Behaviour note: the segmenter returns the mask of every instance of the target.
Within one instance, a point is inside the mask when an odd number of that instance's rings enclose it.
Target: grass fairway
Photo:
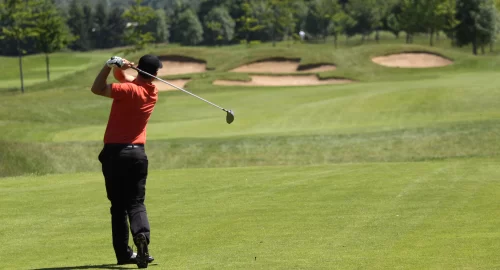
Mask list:
[[[159,264],[150,265],[152,269],[418,269],[494,269],[500,267],[499,216],[500,190],[497,185],[500,175],[499,162],[490,160],[468,159],[456,161],[405,163],[376,163],[299,167],[269,167],[154,171],[149,178],[147,204],[152,227],[151,249]],[[5,178],[0,181],[0,206],[16,211],[1,211],[2,218],[0,254],[5,258],[17,258],[13,261],[2,259],[2,269],[74,269],[115,268],[110,240],[109,212],[101,174],[79,174]]]
[[[71,53],[69,52],[49,54],[50,72],[50,76],[51,80],[55,80],[70,76],[79,71],[85,70],[94,64],[98,60],[108,57],[111,52],[107,51],[100,52],[100,51],[88,53]],[[36,90],[36,84],[43,83],[47,81],[45,55],[33,55],[23,57],[23,67],[24,83],[28,90]],[[16,57],[0,57],[0,69],[2,72],[2,76],[0,88],[0,93],[6,89],[20,89],[20,83],[19,59]]]
[[[276,47],[266,44],[251,47],[231,46],[216,48],[167,46],[154,49],[156,55],[185,55],[207,60],[208,73],[164,77],[168,80],[180,77],[192,79],[185,88],[236,113],[235,122],[228,126],[223,112],[179,91],[162,92],[148,127],[147,151],[150,162],[146,201],[152,227],[151,253],[156,258],[151,269],[500,269],[500,182],[500,76],[500,57],[494,54],[479,56],[445,46],[431,48],[420,45],[405,45],[389,43],[333,48],[331,44],[312,45],[279,43]],[[68,61],[83,57],[70,76],[61,72],[52,82],[31,84],[23,96],[6,88],[16,76],[14,72],[0,80],[0,217],[0,269],[123,269],[116,266],[111,241],[109,206],[97,156],[100,150],[111,101],[90,93],[90,86],[111,51],[67,55],[64,61],[54,61],[54,70],[65,70]],[[215,79],[246,80],[249,75],[227,72],[241,64],[267,57],[301,57],[301,64],[312,64],[319,61],[336,63],[338,69],[317,74],[320,78],[344,77],[354,80],[354,84],[301,87],[233,87],[212,85]],[[445,68],[418,69],[391,69],[371,63],[370,57],[391,53],[423,50],[441,54],[454,61]],[[31,56],[39,62],[33,69],[44,69],[43,56]],[[43,79],[43,71],[32,76]]]

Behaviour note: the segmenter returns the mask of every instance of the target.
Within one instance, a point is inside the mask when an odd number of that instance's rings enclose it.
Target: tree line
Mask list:
[[[377,41],[379,31],[389,31],[397,37],[405,33],[406,42],[411,43],[415,34],[424,33],[429,34],[429,44],[433,46],[436,33],[445,33],[454,45],[461,46],[472,44],[474,54],[480,48],[494,43],[498,28],[498,0],[197,0],[55,0],[1,0],[0,23],[1,30],[0,55],[18,55],[20,45],[25,53],[39,53],[67,47],[72,50],[85,51],[131,45],[143,46],[147,44],[171,42],[186,45],[224,45],[256,40],[264,42],[300,38],[298,32],[304,31],[307,39],[322,40],[333,36],[335,45],[339,35],[353,36],[361,35],[362,39],[374,33]],[[43,33],[59,38],[54,43],[54,48],[41,48],[39,39],[44,37]],[[8,31],[20,27],[25,29],[25,35],[13,34]]]
[[[493,46],[499,27],[499,0],[0,0],[0,55],[20,56],[35,53],[45,53],[48,70],[50,53],[66,48],[71,50],[82,51],[127,46],[137,50],[151,44],[167,42],[193,46],[198,45],[219,46],[238,43],[248,43],[252,41],[271,42],[306,39],[326,42],[328,37],[333,37],[333,45],[337,46],[338,39],[341,35],[349,37],[361,34],[362,40],[373,33],[378,42],[380,31],[389,31],[397,38],[404,34],[407,43],[412,43],[415,34],[426,33],[429,37],[429,45],[433,45],[437,34],[444,33],[456,47],[471,45],[474,54],[488,46]],[[306,33],[301,38],[299,32]],[[48,71],[46,79],[51,79]]]

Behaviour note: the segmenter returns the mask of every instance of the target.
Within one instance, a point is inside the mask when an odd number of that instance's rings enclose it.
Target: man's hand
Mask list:
[[[107,66],[110,67],[117,67],[121,69],[121,70],[125,70],[134,66],[134,63],[127,60],[123,58],[116,56],[114,56],[106,62]]]
[[[121,67],[120,68],[120,69],[125,70],[134,66],[135,64],[132,62],[127,61],[129,60],[123,59],[122,58],[123,62],[123,63]]]
[[[122,67],[124,63],[123,59],[117,56],[112,56],[106,63],[106,65],[111,68],[114,66],[120,67],[120,68]]]

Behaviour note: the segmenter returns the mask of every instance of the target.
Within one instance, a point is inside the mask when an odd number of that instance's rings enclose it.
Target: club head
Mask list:
[[[234,121],[234,114],[232,110],[225,110],[227,114],[226,117],[226,121],[229,125],[230,124]]]

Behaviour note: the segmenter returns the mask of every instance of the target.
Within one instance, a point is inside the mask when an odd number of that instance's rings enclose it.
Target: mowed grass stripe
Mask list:
[[[82,71],[94,65],[96,61],[101,61],[113,53],[110,49],[109,51],[79,52],[64,52],[54,53],[49,55],[49,67],[51,80],[56,80],[74,75],[77,71]],[[43,54],[25,56],[22,58],[23,72],[25,87],[36,90],[36,83],[44,83],[47,81],[45,55]],[[21,89],[19,65],[19,61],[18,57],[10,57],[0,56],[0,70],[2,70],[2,77],[0,88],[0,93],[6,89],[12,88]]]
[[[270,167],[152,171],[148,181],[147,204],[152,227],[151,251],[159,268],[180,269],[392,269],[466,268],[489,269],[497,267],[500,263],[497,255],[500,247],[498,221],[500,194],[498,161],[469,159],[460,161],[409,163],[378,163],[301,167]],[[0,213],[4,226],[0,227],[2,257],[17,259],[0,261],[1,269],[33,269],[40,268],[100,266],[114,263],[110,239],[109,212],[102,177],[99,173],[5,178],[0,182]]]
[[[367,83],[345,86],[328,86],[301,88],[271,88],[207,93],[204,97],[225,107],[235,109],[236,121],[228,126],[224,120],[224,113],[184,93],[168,93],[162,94],[152,116],[148,131],[148,138],[153,140],[192,137],[222,137],[256,135],[338,133],[368,132],[407,128],[422,127],[430,124],[497,119],[500,115],[498,79],[495,73],[472,74],[463,75],[458,78],[445,77],[437,80],[381,83]],[[12,141],[84,141],[88,140],[101,141],[112,101],[93,96],[87,88],[80,91],[59,91],[38,93],[21,97],[9,97],[1,102],[0,115],[4,115],[2,125],[6,131],[0,134],[1,139]],[[489,81],[489,84],[476,84],[477,79]],[[21,104],[32,104],[27,107]]]
[[[261,166],[292,165],[296,166],[356,162],[391,162],[414,161],[476,157],[497,157],[500,152],[498,137],[500,133],[500,121],[465,122],[450,124],[439,124],[422,128],[416,128],[386,131],[345,134],[326,134],[236,137],[226,138],[152,140],[145,145],[152,169]],[[7,161],[0,164],[0,175],[4,176],[34,173],[42,174],[49,173],[67,173],[89,171],[98,171],[100,167],[97,157],[102,148],[102,142],[94,142],[24,143],[0,141],[0,146],[3,150],[0,154],[0,159]]]

